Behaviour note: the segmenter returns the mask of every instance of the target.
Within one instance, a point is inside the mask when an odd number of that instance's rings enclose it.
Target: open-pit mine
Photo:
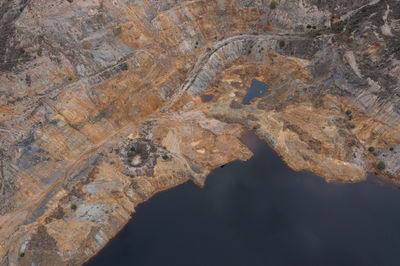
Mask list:
[[[400,183],[400,3],[396,0],[342,0],[332,1],[310,0],[70,0],[0,0],[0,265],[81,265],[101,250],[129,221],[137,206],[159,192],[182,184],[190,180],[202,187],[211,170],[236,160],[247,161],[253,153],[239,140],[243,133],[251,129],[271,146],[292,170],[313,172],[330,182],[359,182],[365,180],[368,173],[374,172],[382,179],[395,185]],[[257,96],[244,101],[252,82],[263,82],[267,88]]]

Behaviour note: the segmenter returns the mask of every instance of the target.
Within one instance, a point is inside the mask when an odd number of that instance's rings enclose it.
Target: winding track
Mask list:
[[[216,43],[211,51],[209,48],[200,56],[192,70],[189,76],[186,80],[167,104],[164,110],[168,109],[182,96],[185,91],[187,91],[196,79],[198,75],[203,69],[212,55],[227,44],[237,41],[246,41],[251,40],[255,41],[282,40],[302,40],[311,38],[305,34],[299,34],[283,33],[281,34],[261,34],[257,35],[251,34],[236,35],[222,40]],[[325,37],[329,37],[333,35],[321,35]]]
[[[214,54],[227,43],[231,43],[237,41],[260,40],[277,40],[281,39],[288,40],[295,40],[308,38],[306,35],[300,34],[271,34],[257,35],[245,34],[230,37],[220,41],[215,44],[212,50],[208,49],[199,57],[190,75],[169,101],[164,108],[164,110],[168,109],[174,105],[174,104],[193,83],[198,75],[211,57]],[[47,190],[39,200],[25,209],[25,210],[29,210],[25,220],[27,220],[46,202],[53,191],[60,187],[68,177],[82,162],[95,154],[98,150],[118,133],[129,125],[128,124],[108,138],[96,146],[90,149],[85,152],[65,170],[65,172],[60,179],[59,179],[51,186]],[[131,54],[122,62],[107,68],[84,79],[87,80],[91,77],[100,74],[125,62],[127,58],[131,57]],[[177,158],[186,162],[185,164],[188,166],[186,160],[175,154],[172,155]],[[69,84],[60,90],[57,90],[56,96],[62,92],[65,87],[73,85]],[[143,50],[139,50],[137,52],[147,52]],[[79,80],[73,83],[82,82]],[[53,93],[52,97],[54,97]]]

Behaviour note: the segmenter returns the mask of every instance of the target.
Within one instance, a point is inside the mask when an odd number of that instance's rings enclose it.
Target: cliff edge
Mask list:
[[[253,154],[239,139],[244,130],[252,129],[274,149],[292,169],[314,172],[329,181],[354,182],[363,181],[371,170],[390,182],[400,182],[400,2],[395,0],[320,1],[316,0],[234,0],[164,0],[0,0],[0,146],[0,265],[69,265],[82,264],[97,253],[129,220],[136,207],[156,193],[191,180],[202,186],[211,170],[234,160],[248,160]],[[243,99],[254,78],[270,86],[265,96],[252,99],[249,104],[243,104]]]

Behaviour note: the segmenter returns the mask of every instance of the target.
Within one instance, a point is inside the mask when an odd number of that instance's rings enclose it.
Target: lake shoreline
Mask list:
[[[249,137],[246,144],[246,137],[245,135],[244,143],[253,151],[254,155],[249,161],[245,162],[235,161],[226,165],[223,169],[217,168],[213,170],[207,178],[207,181],[204,188],[200,188],[194,183],[186,182],[181,185],[165,190],[165,193],[157,193],[149,200],[140,204],[132,218],[120,231],[114,238],[110,240],[107,244],[98,254],[100,260],[104,252],[110,249],[117,244],[120,239],[122,234],[129,234],[130,227],[135,224],[136,216],[140,217],[137,219],[143,219],[144,213],[148,212],[148,209],[154,208],[152,202],[156,201],[160,198],[163,198],[175,193],[183,193],[184,189],[201,191],[200,194],[210,189],[214,181],[225,169],[229,169],[232,165],[240,165],[240,167],[246,167],[246,164],[251,163],[257,156],[261,156],[264,154],[272,154],[276,159],[280,160],[280,164],[284,164],[281,158],[260,139],[254,133],[250,133]],[[309,173],[298,172],[290,171],[296,175],[296,173],[302,175],[297,178],[288,181],[291,182],[298,182],[302,183],[301,179],[309,175],[313,175],[312,179],[323,186],[330,186],[334,189],[343,188],[347,190],[346,186],[358,185],[352,183],[348,184],[340,183],[328,183],[322,178]],[[367,181],[360,182],[369,187],[376,186],[378,187],[372,190],[379,190],[379,185],[382,185],[386,189],[391,186],[385,183],[381,184],[382,179],[380,177],[376,177],[369,175]],[[97,256],[95,256],[85,263],[85,265],[97,265],[98,261]],[[172,200],[171,202],[167,202],[167,206],[174,204]],[[256,145],[251,147],[253,141]],[[266,152],[264,149],[270,149]],[[135,242],[134,238],[131,242]],[[264,145],[257,145],[262,143]],[[307,177],[308,180],[311,177]],[[149,217],[153,217],[150,214]]]

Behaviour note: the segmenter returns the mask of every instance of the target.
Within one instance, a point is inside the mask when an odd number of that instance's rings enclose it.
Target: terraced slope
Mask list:
[[[48,265],[81,264],[96,253],[127,223],[136,207],[156,193],[191,180],[202,186],[211,170],[234,160],[247,160],[252,154],[239,140],[243,130],[256,129],[257,134],[268,142],[293,169],[311,171],[330,181],[355,182],[364,180],[368,172],[375,171],[390,182],[397,183],[400,178],[400,88],[399,84],[400,62],[400,3],[395,0],[377,1],[357,0],[353,1],[279,0],[274,7],[269,0],[201,0],[195,1],[157,0],[0,0],[1,27],[0,56],[0,251],[2,265]],[[253,77],[271,86],[265,97],[253,100],[249,106],[241,104]],[[204,103],[200,99],[203,94],[215,95],[211,101]],[[376,166],[382,160],[386,168],[378,170]]]

